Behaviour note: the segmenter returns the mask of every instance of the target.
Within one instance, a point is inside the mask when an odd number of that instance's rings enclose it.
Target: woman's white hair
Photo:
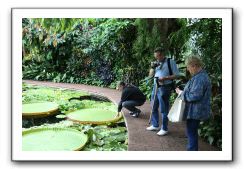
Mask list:
[[[186,60],[186,65],[188,66],[192,66],[203,67],[203,63],[200,57],[195,55],[191,55],[193,56],[189,56]]]

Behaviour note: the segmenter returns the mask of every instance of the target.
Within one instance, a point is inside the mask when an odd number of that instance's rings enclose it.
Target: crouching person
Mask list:
[[[121,99],[118,106],[118,115],[119,113],[123,107],[129,110],[129,114],[136,118],[138,117],[141,112],[141,110],[137,108],[136,107],[136,106],[140,106],[144,104],[146,100],[146,96],[141,92],[139,88],[133,85],[128,85],[121,81],[117,85],[117,89],[120,91],[122,91],[121,98]]]

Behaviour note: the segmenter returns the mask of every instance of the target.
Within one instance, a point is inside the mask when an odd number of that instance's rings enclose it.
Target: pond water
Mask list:
[[[126,128],[124,120],[122,119],[116,122],[106,123],[102,125],[90,124],[82,124],[70,121],[65,118],[68,112],[72,112],[77,110],[97,108],[95,109],[105,109],[111,111],[117,111],[117,106],[110,102],[106,98],[93,95],[89,95],[88,93],[75,90],[71,90],[59,88],[54,88],[38,86],[31,85],[27,84],[23,84],[22,100],[22,104],[36,103],[41,102],[56,102],[59,106],[59,110],[57,113],[50,116],[35,118],[22,118],[22,125],[23,131],[30,130],[34,128],[51,127],[67,128],[71,128],[82,132],[88,135],[89,140],[85,147],[81,150],[89,151],[93,150],[98,151],[126,151],[128,147],[127,128]]]

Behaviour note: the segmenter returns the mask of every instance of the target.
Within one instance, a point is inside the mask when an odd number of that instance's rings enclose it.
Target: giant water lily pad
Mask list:
[[[85,109],[83,109],[71,112],[70,112],[66,114],[68,119],[74,121],[84,124],[103,124],[111,122],[115,122],[121,119],[122,117],[121,113],[117,118],[117,112],[115,111],[110,110],[106,109],[91,108],[87,109],[89,108]]]
[[[22,116],[25,117],[31,117],[31,118],[47,116],[57,113],[58,109],[58,104],[57,104],[53,102],[41,102],[43,103],[39,103],[23,104],[22,107]]]
[[[87,135],[86,135],[81,132],[77,130],[64,128],[38,128],[36,129],[32,129],[25,131],[22,132],[22,150],[25,151],[77,151],[82,149],[85,145],[88,139]]]

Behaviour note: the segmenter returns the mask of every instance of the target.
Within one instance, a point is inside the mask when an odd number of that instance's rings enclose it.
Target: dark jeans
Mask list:
[[[187,119],[186,124],[186,129],[188,140],[187,151],[198,151],[198,129],[200,121],[198,120],[191,119]]]
[[[162,116],[162,124],[161,129],[168,131],[168,117],[167,117],[169,110],[169,99],[171,92],[171,88],[169,87],[162,87],[158,88],[156,95],[155,100],[154,99],[155,93],[154,95],[155,89],[155,87],[154,86],[152,93],[151,103],[152,109],[152,117],[151,121],[153,126],[155,127],[159,127],[159,114],[158,107]]]
[[[134,106],[139,106],[143,105],[145,101],[130,100],[126,101],[125,100],[122,104],[122,108],[123,107],[127,109],[132,112],[136,112],[141,111],[139,109]]]

